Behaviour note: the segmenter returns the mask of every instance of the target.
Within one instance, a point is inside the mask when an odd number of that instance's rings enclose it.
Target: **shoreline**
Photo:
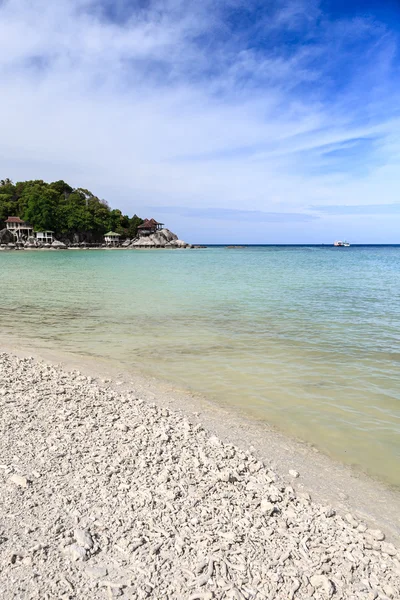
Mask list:
[[[37,251],[58,251],[56,252],[71,250],[76,251],[99,250],[178,250],[199,249],[203,249],[207,246],[194,246],[196,245],[186,246],[167,247],[159,246],[147,246],[143,246],[127,247],[76,247],[54,248],[16,248],[0,247],[0,251],[10,252],[19,251],[21,250],[30,252]]]
[[[271,459],[260,460],[256,448],[250,447],[246,430],[247,449],[214,434],[203,417],[210,411],[187,417],[184,411],[168,407],[151,382],[124,390],[125,381],[83,375],[86,361],[78,361],[79,370],[68,371],[61,365],[52,365],[31,357],[19,358],[0,347],[0,424],[2,431],[0,478],[2,501],[0,512],[0,596],[5,600],[17,598],[71,598],[150,600],[272,600],[276,598],[299,600],[353,599],[396,600],[400,593],[400,550],[375,523],[367,522],[356,512],[342,514],[331,505],[319,503],[293,483],[303,476],[292,469],[290,482],[276,472]],[[229,435],[235,434],[235,428],[229,428]]]
[[[307,491],[297,490],[293,482],[301,479],[294,470],[289,484],[273,468],[271,459],[260,461],[255,448],[242,449],[238,443],[230,443],[214,434],[198,413],[187,419],[184,412],[169,408],[148,380],[143,389],[123,390],[124,382],[83,375],[84,361],[79,361],[79,370],[67,371],[62,367],[5,352],[0,348],[0,424],[2,431],[0,478],[2,501],[0,512],[0,596],[5,600],[17,598],[71,598],[150,600],[307,600],[346,599],[395,600],[400,596],[400,550],[378,529],[354,513],[339,514],[331,505],[317,503]]]
[[[399,491],[330,458],[308,443],[288,437],[267,424],[230,407],[220,405],[196,394],[176,388],[172,385],[138,374],[124,373],[104,360],[42,348],[27,347],[19,342],[11,344],[0,342],[0,351],[22,358],[30,356],[36,360],[59,366],[66,371],[78,370],[86,376],[94,377],[98,384],[119,393],[134,393],[147,402],[154,403],[161,408],[167,407],[196,423],[201,423],[211,433],[227,443],[233,443],[244,451],[252,450],[255,456],[276,471],[281,481],[291,486],[300,493],[309,493],[316,502],[330,505],[342,515],[349,512],[373,526],[383,530],[388,539],[400,545],[400,495]],[[288,471],[296,471],[301,476],[293,478]]]

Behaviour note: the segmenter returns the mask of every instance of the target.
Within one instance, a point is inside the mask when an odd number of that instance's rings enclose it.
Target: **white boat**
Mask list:
[[[334,244],[335,247],[350,247],[350,243],[346,241],[335,241]]]

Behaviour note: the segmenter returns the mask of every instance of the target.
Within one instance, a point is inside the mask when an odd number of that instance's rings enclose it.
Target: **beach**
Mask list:
[[[0,414],[2,433],[1,471],[2,501],[0,541],[1,572],[0,587],[2,598],[200,598],[295,598],[399,598],[400,586],[398,496],[376,483],[357,475],[303,445],[298,445],[262,425],[246,421],[194,396],[184,398],[158,386],[156,381],[139,378],[123,379],[82,358],[62,362],[53,351],[29,359],[26,348],[0,346]]]
[[[233,412],[239,412],[274,427],[288,437],[303,440],[334,459],[400,490],[400,420],[400,372],[399,368],[400,308],[398,297],[400,248],[251,247],[230,249],[210,248],[197,252],[154,251],[128,252],[87,251],[21,252],[0,253],[0,269],[4,283],[1,294],[0,335],[2,341],[31,348],[87,358],[128,375],[140,374],[165,382],[173,388],[194,392]]]

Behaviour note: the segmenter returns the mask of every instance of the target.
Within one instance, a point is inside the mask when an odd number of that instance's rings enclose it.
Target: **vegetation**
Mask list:
[[[86,189],[80,188],[73,188],[62,180],[51,183],[47,183],[41,180],[36,180],[13,183],[10,179],[0,180],[0,230],[5,226],[5,220],[10,216],[18,216],[32,225],[35,231],[51,230],[61,237],[70,237],[77,233],[91,233],[93,238],[100,238],[106,232],[110,230],[127,237],[132,238],[136,236],[138,226],[144,221],[136,215],[130,218],[117,209],[111,209],[105,200],[101,200]]]

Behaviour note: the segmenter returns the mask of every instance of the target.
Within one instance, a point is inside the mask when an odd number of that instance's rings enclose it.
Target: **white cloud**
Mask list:
[[[64,179],[73,185],[87,187],[130,214],[148,206],[184,206],[194,209],[211,206],[226,209],[307,214],[311,205],[396,203],[400,188],[395,172],[400,156],[397,83],[393,84],[395,34],[377,23],[360,19],[332,23],[323,16],[317,2],[306,13],[302,2],[270,3],[273,8],[250,26],[229,24],[227,13],[210,2],[169,2],[165,11],[155,2],[146,11],[128,10],[130,3],[120,2],[118,17],[110,20],[100,3],[81,0],[50,2],[39,0],[9,0],[0,4],[0,121],[1,135],[0,160],[2,176],[18,180],[30,178]],[[171,228],[184,228],[181,237],[195,235],[200,242],[216,226],[201,218],[195,224],[173,212]],[[284,241],[305,241],[310,232],[289,221],[273,232]],[[335,219],[322,215],[319,223],[313,224],[315,235],[330,235]],[[361,155],[361,146],[351,141],[361,138],[374,140]],[[239,11],[249,4],[231,0],[229,9]],[[299,37],[296,44],[287,44],[288,29]],[[241,232],[229,223],[229,235]],[[362,223],[371,232],[375,224]]]

